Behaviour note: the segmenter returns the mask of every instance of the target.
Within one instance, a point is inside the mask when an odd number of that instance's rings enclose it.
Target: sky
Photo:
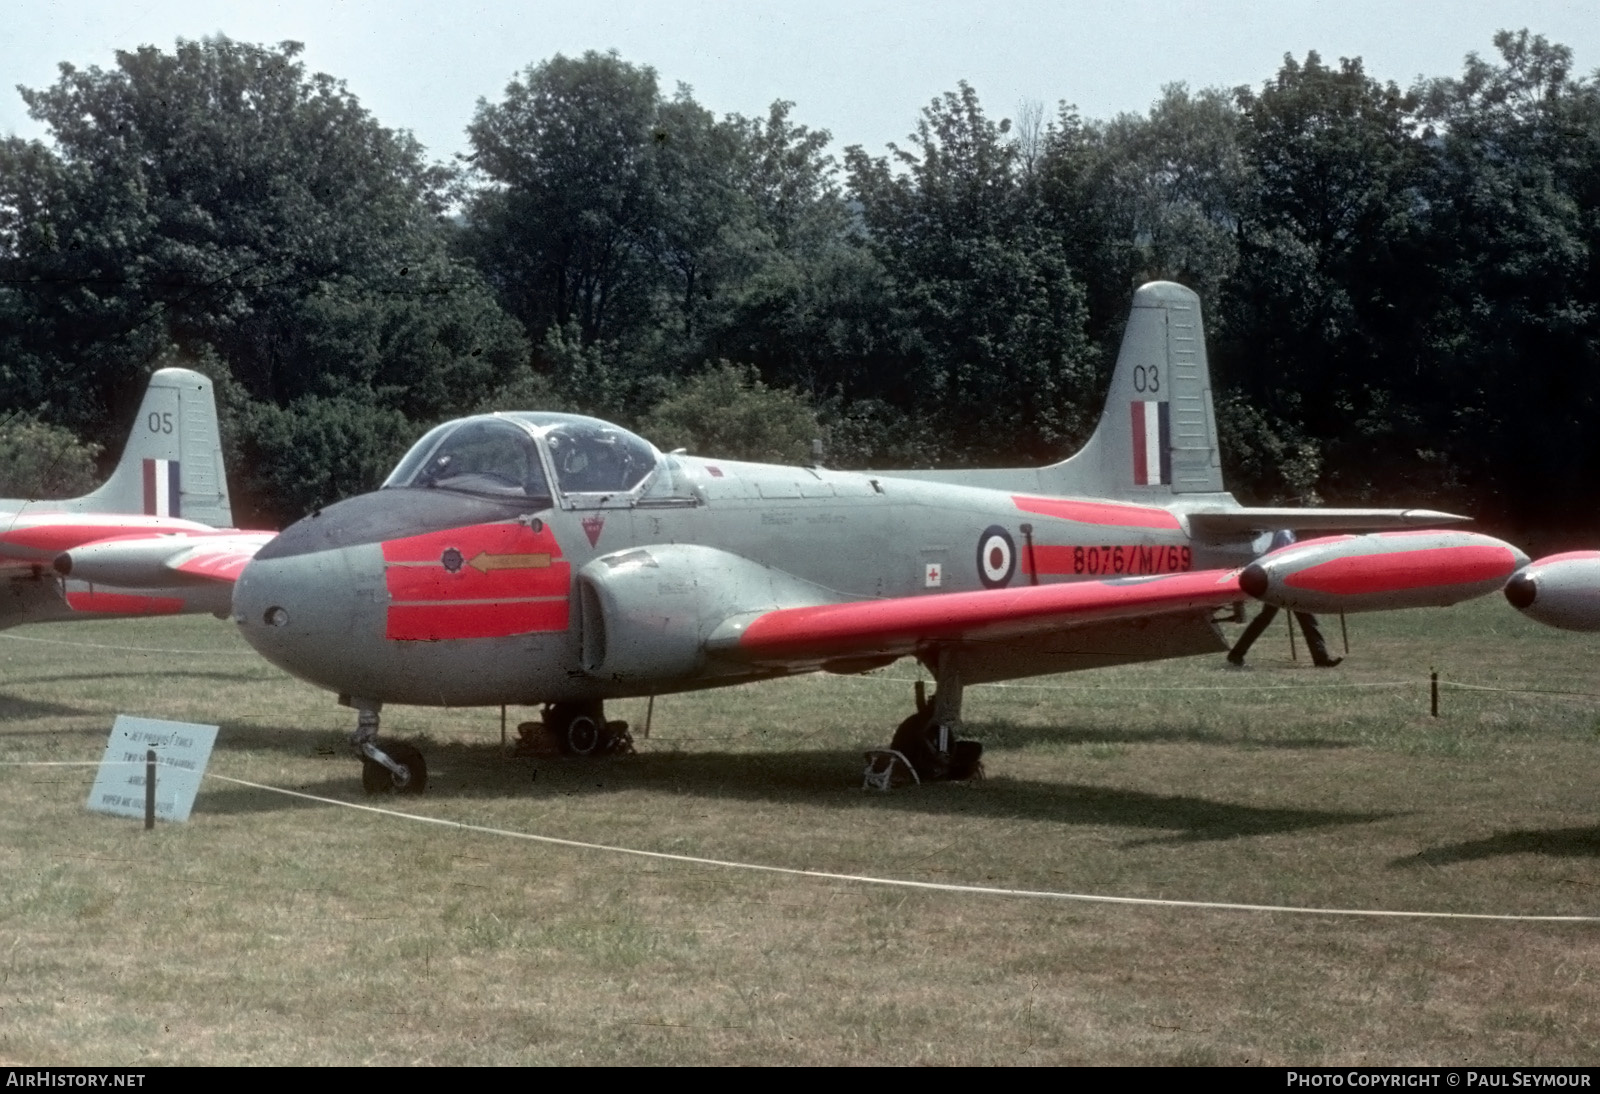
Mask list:
[[[626,62],[654,67],[666,92],[687,83],[700,104],[718,114],[762,115],[777,98],[795,102],[792,121],[833,133],[835,152],[854,143],[880,155],[891,140],[903,144],[927,102],[967,81],[992,118],[1014,116],[1023,102],[1041,102],[1050,116],[1063,100],[1091,120],[1147,111],[1169,82],[1196,88],[1263,84],[1291,53],[1299,60],[1314,49],[1328,62],[1360,56],[1369,75],[1408,87],[1418,76],[1457,76],[1469,51],[1493,58],[1496,30],[1525,28],[1572,48],[1579,74],[1600,69],[1600,16],[1591,0],[1371,0],[1246,2],[1242,0],[987,0],[793,0],[788,1],[636,0],[460,0],[450,3],[297,0],[233,4],[202,0],[36,0],[9,6],[0,31],[0,135],[45,138],[13,89],[54,83],[59,62],[111,68],[117,50],[217,35],[254,43],[303,42],[306,68],[339,77],[384,126],[410,130],[438,160],[466,151],[465,128],[479,99],[499,100],[509,79],[557,53],[615,50]]]

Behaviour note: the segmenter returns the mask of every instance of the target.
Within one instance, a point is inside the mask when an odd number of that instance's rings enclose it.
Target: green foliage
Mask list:
[[[779,463],[809,463],[811,440],[822,437],[815,412],[806,399],[793,391],[769,388],[752,368],[723,361],[687,381],[680,390],[655,406],[643,420],[639,429],[665,451],[684,447],[694,454]]]
[[[1574,74],[1571,50],[1524,30],[1495,35],[1495,58],[1469,57],[1459,77],[1422,80],[1409,91],[1369,77],[1359,59],[1290,58],[1261,85],[1227,91],[1169,86],[1147,113],[1098,121],[1025,103],[1016,123],[991,117],[966,83],[928,104],[905,147],[828,157],[829,133],[800,124],[783,100],[758,117],[714,116],[685,86],[664,94],[652,69],[596,52],[532,63],[474,115],[467,176],[428,163],[410,136],[381,126],[336,78],[304,70],[296,43],[265,47],[216,39],[120,53],[112,70],[63,68],[55,85],[22,93],[54,143],[0,140],[0,407],[24,407],[87,436],[126,416],[153,365],[197,362],[217,383],[230,471],[267,514],[291,515],[378,478],[403,438],[443,417],[486,407],[558,408],[671,427],[698,446],[757,451],[761,432],[691,409],[702,388],[789,399],[804,411],[774,432],[773,451],[801,460],[820,416],[837,467],[1039,462],[1069,454],[1095,423],[1132,289],[1150,278],[1178,280],[1203,295],[1229,484],[1248,498],[1435,503],[1521,524],[1594,522],[1584,499],[1600,472],[1590,427],[1600,408],[1600,86]],[[354,462],[332,438],[349,428]]]
[[[846,151],[852,190],[860,205],[871,248],[891,281],[889,318],[897,325],[899,389],[882,394],[941,424],[946,449],[961,457],[1059,457],[1067,445],[1085,437],[1101,394],[1091,389],[1096,359],[1085,333],[1086,303],[1081,284],[1074,278],[1061,240],[1042,226],[1020,170],[1017,146],[1006,137],[1010,122],[995,123],[985,115],[972,88],[964,85],[925,107],[909,152],[891,145],[894,160],[869,158],[858,146]]]
[[[114,70],[62,68],[55,86],[21,91],[32,116],[50,126],[55,147],[12,140],[0,145],[0,258],[8,287],[0,297],[0,404],[45,399],[58,419],[85,428],[101,425],[138,399],[151,363],[170,358],[214,360],[237,384],[238,417],[259,429],[298,420],[318,400],[334,400],[352,421],[427,420],[473,407],[527,361],[526,342],[474,269],[449,255],[443,212],[448,173],[426,163],[415,140],[380,126],[338,80],[304,71],[296,42],[269,48],[216,39],[118,53]],[[244,469],[269,512],[292,512],[323,499],[331,484],[371,480],[370,468],[353,474],[341,445],[295,445],[288,468],[264,470],[234,443],[267,444],[256,454],[279,454],[265,438],[225,427],[230,467]],[[329,463],[310,468],[311,452],[321,452]],[[326,429],[342,418],[313,415]]]
[[[896,468],[925,468],[938,466],[947,458],[937,428],[879,400],[865,399],[846,404],[836,401],[824,409],[822,416],[826,437],[825,459],[828,466],[841,469]]]
[[[660,215],[656,149],[674,135],[657,121],[661,102],[653,69],[631,66],[612,54],[590,52],[575,60],[560,56],[530,68],[508,84],[502,104],[480,101],[468,132],[473,148],[471,162],[482,183],[468,201],[466,247],[505,303],[535,338],[551,327],[575,322],[585,343],[633,328],[652,285],[652,229]]]
[[[251,520],[284,525],[326,505],[376,488],[422,431],[397,410],[378,407],[365,400],[312,395],[285,407],[256,402],[245,408],[239,419],[240,444],[244,459],[242,481],[236,481],[236,492],[257,501],[258,510]]]
[[[102,450],[101,445],[80,441],[69,429],[44,423],[26,415],[16,414],[0,422],[0,497],[29,499],[51,499],[76,497],[91,491],[98,483],[96,460]]]
[[[1255,405],[1234,391],[1217,396],[1214,405],[1219,433],[1227,442],[1223,451],[1225,480],[1247,486],[1237,491],[1248,504],[1285,505],[1316,505],[1322,501],[1316,489],[1323,464],[1318,444],[1284,421],[1271,419]]]

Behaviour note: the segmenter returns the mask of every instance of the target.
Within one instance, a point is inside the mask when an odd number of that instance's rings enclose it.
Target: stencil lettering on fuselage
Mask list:
[[[445,639],[497,637],[566,630],[569,624],[570,563],[561,559],[561,549],[550,529],[539,521],[539,531],[520,521],[475,525],[383,542],[382,546],[389,599],[386,638],[399,641],[431,641]]]
[[[1023,563],[1023,573],[1031,574],[1035,564],[1039,575],[1108,576],[1135,576],[1187,572],[1193,569],[1193,551],[1188,545],[1129,545],[1079,545],[1067,546],[1037,545]]]

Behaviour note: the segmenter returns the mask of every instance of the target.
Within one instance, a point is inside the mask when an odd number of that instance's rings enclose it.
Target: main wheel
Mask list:
[[[599,701],[549,703],[543,714],[546,730],[560,745],[563,752],[573,755],[592,755],[599,749],[604,739],[603,704]]]
[[[362,762],[362,781],[364,790],[369,794],[381,794],[388,793],[414,795],[422,793],[426,789],[427,775],[426,763],[421,752],[413,746],[400,742],[390,742],[380,747],[394,760],[408,769],[409,777],[404,785],[399,785],[395,774],[383,765],[373,760],[364,758]]]
[[[581,714],[568,721],[565,736],[566,750],[575,755],[587,756],[593,754],[600,745],[603,735],[603,728],[597,719],[587,714]]]

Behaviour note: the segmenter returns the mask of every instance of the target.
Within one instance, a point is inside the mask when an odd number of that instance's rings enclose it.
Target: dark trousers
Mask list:
[[[1276,617],[1280,609],[1272,604],[1264,605],[1260,613],[1246,628],[1228,654],[1229,660],[1240,664],[1249,649]],[[1300,626],[1315,665],[1324,666],[1331,662],[1325,639],[1314,615],[1297,611],[1294,615]]]

